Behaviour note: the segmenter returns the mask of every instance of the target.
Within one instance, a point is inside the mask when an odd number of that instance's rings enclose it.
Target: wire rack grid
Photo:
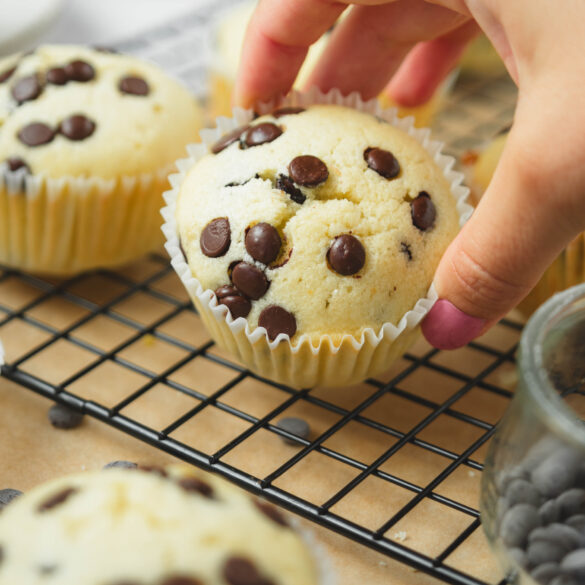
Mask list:
[[[0,336],[6,345],[7,363],[1,369],[2,375],[42,395],[83,412],[201,468],[218,473],[246,489],[311,520],[444,581],[457,584],[480,585],[494,580],[474,571],[474,556],[480,524],[477,499],[486,446],[513,393],[514,355],[522,324],[506,318],[483,338],[456,352],[439,352],[421,341],[384,375],[349,388],[316,388],[297,391],[254,375],[213,344],[164,254],[151,256],[121,270],[97,271],[65,280],[45,279],[0,267]],[[496,133],[512,118],[516,91],[507,77],[488,79],[461,78],[435,125],[435,134],[446,141],[448,151],[457,156]],[[204,65],[183,66],[180,57],[190,53],[177,45],[180,36],[189,47],[200,30],[207,30],[213,13],[201,5],[193,17],[161,28],[146,37],[129,41],[122,48],[154,59],[186,75],[194,88],[204,82]],[[278,427],[278,421],[285,416],[298,416],[310,423],[311,435],[307,440]],[[215,11],[231,3],[211,3]],[[171,60],[168,45],[174,46]]]

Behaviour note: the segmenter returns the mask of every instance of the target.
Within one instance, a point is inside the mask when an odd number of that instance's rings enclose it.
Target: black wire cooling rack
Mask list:
[[[44,396],[77,409],[143,441],[206,470],[218,473],[235,483],[317,523],[451,584],[480,585],[487,582],[473,574],[474,555],[480,523],[477,500],[485,452],[495,426],[513,394],[514,355],[522,324],[506,318],[481,339],[456,352],[439,352],[421,341],[385,375],[350,388],[293,390],[252,374],[221,351],[208,336],[165,255],[153,255],[122,270],[92,272],[62,281],[43,279],[0,267],[0,333],[7,350],[7,363],[0,369],[3,376]],[[508,77],[461,79],[435,122],[435,134],[446,141],[448,151],[456,155],[479,145],[512,120],[516,94]],[[129,41],[122,48],[153,58],[188,74],[192,87],[200,87],[205,73],[202,63],[181,70],[180,56],[190,51],[176,48],[181,34],[188,46],[197,37],[193,28],[207,26],[212,15],[202,5],[192,18],[166,26],[145,37]],[[283,416],[298,416],[309,422],[312,430],[308,440],[294,435],[276,426]],[[208,4],[216,8],[229,2]]]

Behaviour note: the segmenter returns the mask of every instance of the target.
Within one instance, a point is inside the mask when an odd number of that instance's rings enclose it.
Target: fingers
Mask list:
[[[407,107],[415,107],[427,102],[434,94],[441,83],[455,67],[469,42],[479,34],[480,30],[476,23],[471,20],[447,34],[427,42],[420,43],[413,48],[403,62],[391,81],[384,90],[396,104]]]

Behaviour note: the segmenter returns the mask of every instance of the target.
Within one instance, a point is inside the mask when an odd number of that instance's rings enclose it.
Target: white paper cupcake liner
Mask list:
[[[169,179],[173,188],[164,194],[167,205],[161,212],[165,221],[162,228],[166,238],[165,246],[171,258],[171,263],[186,288],[210,334],[219,345],[232,353],[249,368],[261,375],[294,387],[310,387],[319,384],[333,386],[355,383],[386,370],[393,360],[403,354],[417,337],[419,324],[438,298],[432,285],[425,297],[417,300],[396,325],[385,322],[378,331],[365,327],[359,338],[349,335],[331,337],[324,334],[316,345],[308,334],[301,335],[292,342],[286,334],[280,334],[271,342],[264,327],[251,328],[246,318],[232,319],[226,306],[218,304],[213,290],[202,288],[200,283],[193,275],[181,251],[175,214],[179,187],[188,170],[202,157],[208,153],[212,145],[224,134],[251,121],[255,111],[234,108],[232,118],[218,117],[216,128],[201,131],[202,142],[186,147],[190,157],[177,162],[178,173],[171,175]],[[412,117],[398,118],[396,108],[383,110],[376,100],[363,101],[356,92],[344,97],[337,89],[324,94],[315,88],[306,93],[294,92],[282,100],[259,104],[255,110],[260,116],[278,107],[308,107],[315,104],[336,104],[360,110],[382,118],[415,138],[431,155],[449,182],[462,226],[474,210],[466,201],[470,190],[462,185],[463,174],[452,170],[456,159],[441,153],[443,144],[430,138],[430,130],[414,128]]]

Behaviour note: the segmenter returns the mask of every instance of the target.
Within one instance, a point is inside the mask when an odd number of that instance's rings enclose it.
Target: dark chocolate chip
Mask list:
[[[69,79],[74,81],[83,82],[87,82],[91,80],[95,77],[95,71],[93,67],[88,63],[82,60],[74,60],[65,66],[65,70]]]
[[[70,429],[78,427],[82,422],[84,418],[84,414],[73,409],[63,404],[54,404],[49,410],[48,415],[50,423],[55,427],[61,429]]]
[[[6,162],[10,171],[14,172],[20,169],[25,169],[26,174],[31,174],[31,170],[27,163],[21,158],[16,156],[14,157],[9,157]]]
[[[200,246],[204,255],[214,258],[222,256],[228,251],[231,241],[231,232],[228,218],[215,218],[206,225],[201,234],[200,239]]]
[[[296,184],[309,187],[314,187],[326,181],[329,175],[327,167],[323,161],[316,157],[311,155],[303,155],[294,158],[290,163],[288,167],[290,176]]]
[[[415,199],[411,201],[411,213],[413,225],[423,232],[433,227],[436,219],[436,210],[429,194],[422,190]]]
[[[69,498],[73,495],[78,492],[78,488],[66,488],[54,495],[49,498],[40,504],[37,508],[38,512],[45,512],[50,510],[57,506],[61,505]]]
[[[287,193],[294,202],[299,204],[303,204],[306,199],[306,197],[301,190],[296,187],[290,177],[280,174],[276,181],[276,188],[283,191]]]
[[[244,137],[244,144],[248,147],[252,147],[257,146],[274,141],[277,138],[282,134],[282,129],[278,126],[269,122],[266,122],[250,127],[247,131]]]
[[[262,222],[255,225],[248,230],[245,236],[245,246],[247,251],[254,259],[267,265],[278,257],[282,242],[279,234],[276,228],[266,222]]]
[[[194,477],[185,477],[178,480],[178,485],[186,491],[191,492],[197,493],[205,497],[212,499],[214,498],[214,491],[212,487],[206,482]]]
[[[280,525],[285,527],[289,527],[288,521],[282,513],[274,506],[268,503],[258,499],[254,498],[253,501],[254,504],[259,511],[271,520],[276,523]]]
[[[251,299],[256,300],[262,297],[268,289],[269,283],[263,271],[254,265],[242,261],[237,263],[232,270],[231,277],[233,284],[245,295]]]
[[[164,579],[159,585],[203,585],[203,582],[193,577],[184,575],[176,575],[174,576],[170,576]]]
[[[61,86],[66,84],[70,80],[64,67],[55,67],[48,70],[46,74],[46,78],[47,82],[52,84]]]
[[[118,87],[121,92],[128,94],[139,96],[147,96],[150,91],[149,85],[143,78],[134,76],[126,76],[120,80]]]
[[[42,123],[35,122],[29,124],[21,129],[18,133],[18,137],[21,142],[28,146],[35,147],[49,143],[54,139],[55,133],[50,127]]]
[[[277,118],[288,115],[295,115],[304,112],[306,108],[298,107],[284,107],[273,111],[272,114],[273,117]]]
[[[140,465],[136,468],[140,471],[150,473],[164,477],[168,476],[166,469],[160,466],[154,465]]]
[[[218,288],[215,292],[219,303],[227,306],[233,319],[240,317],[246,317],[249,313],[251,309],[251,302],[235,287],[230,285],[226,285]]]
[[[24,493],[18,490],[9,488],[5,488],[0,490],[0,510],[7,506],[11,501],[18,497]]]
[[[259,174],[257,172],[254,176],[241,182],[236,181],[230,182],[224,185],[226,187],[231,187],[242,186],[246,184],[253,179],[257,179],[261,178]]]
[[[14,99],[20,104],[29,101],[35,100],[42,92],[42,86],[36,74],[27,76],[20,79],[14,84],[11,90],[11,93]]]
[[[368,167],[387,179],[391,179],[397,176],[400,171],[400,165],[392,153],[383,149],[375,147],[369,147],[364,151],[363,155]]]
[[[118,468],[119,469],[135,469],[138,467],[137,463],[123,460],[117,460],[108,463],[102,467],[103,470],[114,469]]]
[[[249,127],[249,125],[238,127],[232,131],[224,135],[213,145],[211,149],[212,153],[217,154],[232,144],[238,141],[240,137]]]
[[[413,258],[411,247],[410,245],[404,242],[401,242],[401,252],[405,254],[407,257],[410,262]]]
[[[259,316],[258,325],[266,329],[269,340],[273,341],[279,334],[283,333],[291,337],[296,333],[296,320],[293,314],[281,307],[276,305],[270,305],[262,310]]]
[[[14,66],[0,73],[0,83],[2,83],[6,81],[13,75],[17,68],[18,67]]]
[[[59,128],[60,133],[69,139],[75,141],[81,141],[91,136],[95,132],[96,125],[92,120],[80,114],[76,114],[69,117],[62,121]]]
[[[336,272],[344,276],[356,274],[365,265],[365,249],[359,240],[351,234],[343,234],[336,237],[333,243],[327,253],[327,259],[332,269]]]
[[[234,556],[227,559],[223,568],[223,576],[226,582],[230,585],[273,585],[272,581],[265,578],[261,575],[255,565],[249,559]]]
[[[284,430],[293,435],[295,435],[303,439],[308,439],[310,434],[310,426],[305,420],[297,417],[286,417],[279,420],[275,426],[280,429]],[[298,446],[298,442],[283,436],[281,439],[287,444]]]

